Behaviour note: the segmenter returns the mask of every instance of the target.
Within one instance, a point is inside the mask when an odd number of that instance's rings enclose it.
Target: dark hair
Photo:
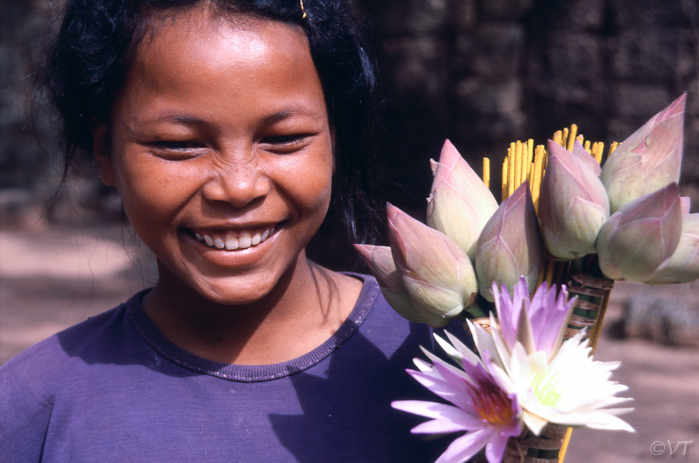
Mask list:
[[[377,236],[378,212],[383,206],[377,197],[379,172],[373,168],[376,164],[375,133],[378,103],[375,69],[360,41],[358,27],[345,0],[308,0],[304,1],[305,19],[299,0],[207,0],[208,5],[224,14],[245,14],[275,20],[300,27],[305,31],[312,56],[324,90],[330,123],[335,133],[336,174],[333,180],[333,203],[330,220],[341,218],[352,241],[371,242]],[[69,0],[61,26],[46,63],[45,80],[54,104],[62,117],[64,149],[64,180],[70,168],[81,157],[92,158],[92,125],[96,121],[106,123],[116,94],[125,79],[136,47],[147,32],[153,17],[160,13],[190,8],[202,4],[205,0]]]

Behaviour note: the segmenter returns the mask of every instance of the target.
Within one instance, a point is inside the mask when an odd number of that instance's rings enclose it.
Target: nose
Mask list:
[[[205,199],[211,202],[227,203],[236,208],[244,208],[259,198],[263,198],[271,191],[271,181],[255,162],[234,162],[220,163],[213,167],[213,173],[203,187],[202,192]]]

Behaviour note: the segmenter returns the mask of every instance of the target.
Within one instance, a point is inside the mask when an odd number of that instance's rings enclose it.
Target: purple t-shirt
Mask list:
[[[36,462],[308,462],[433,462],[449,443],[447,439],[425,442],[408,430],[424,419],[390,408],[392,399],[435,399],[404,372],[420,354],[418,344],[433,349],[430,328],[405,321],[386,304],[373,277],[360,276],[366,281],[356,307],[340,329],[320,347],[295,360],[273,365],[251,366],[216,363],[188,353],[167,340],[154,326],[141,308],[142,292],[116,308],[62,332],[22,352],[0,368],[0,462]]]

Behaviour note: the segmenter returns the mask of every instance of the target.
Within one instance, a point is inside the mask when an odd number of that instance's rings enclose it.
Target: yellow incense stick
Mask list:
[[[488,189],[490,188],[490,160],[488,157],[484,157],[483,160],[483,181]]]

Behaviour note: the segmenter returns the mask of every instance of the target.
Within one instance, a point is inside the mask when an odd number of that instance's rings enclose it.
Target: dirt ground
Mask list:
[[[23,349],[55,332],[114,306],[152,281],[152,269],[143,259],[133,240],[118,228],[43,227],[38,225],[27,231],[0,231],[0,364]],[[623,363],[613,378],[630,388],[628,395],[635,398],[635,412],[624,417],[637,429],[635,434],[586,430],[575,430],[565,463],[584,463],[589,462],[622,463],[657,461],[699,462],[699,349],[663,346],[643,339],[615,339],[606,330],[598,345],[596,357],[601,360],[618,360]],[[699,297],[699,284],[660,289],[619,282],[613,292],[605,326],[610,328],[622,315],[622,302],[631,295],[663,296],[669,299],[696,302]]]

